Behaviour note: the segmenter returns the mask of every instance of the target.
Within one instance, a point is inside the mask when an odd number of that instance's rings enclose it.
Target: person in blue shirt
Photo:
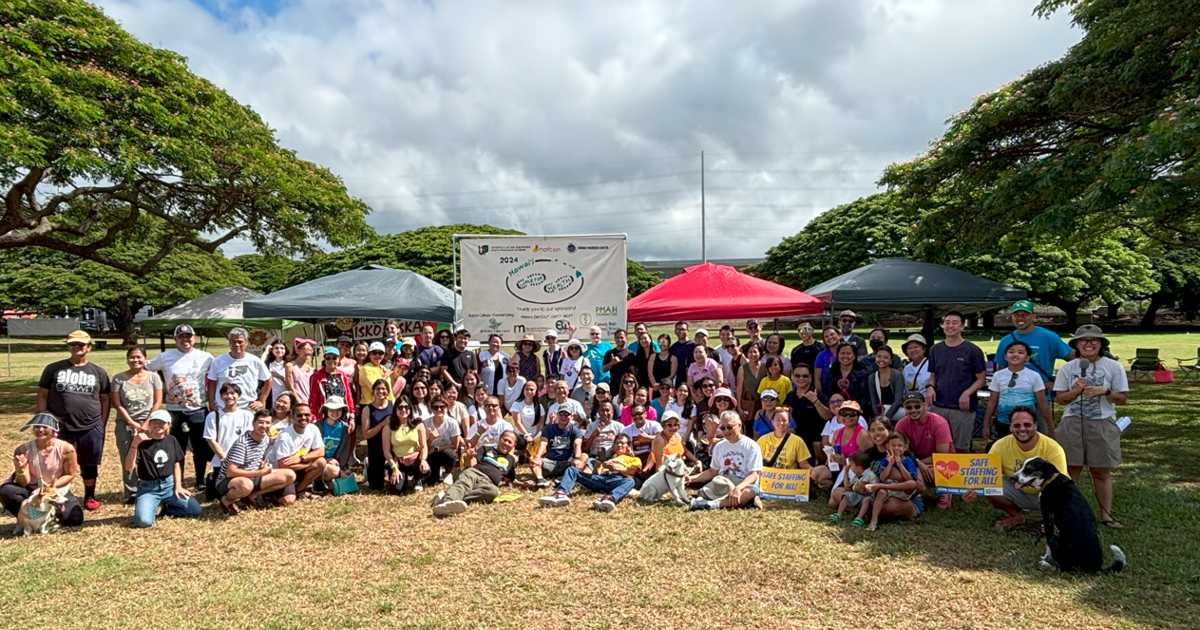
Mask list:
[[[1027,366],[1033,369],[1043,381],[1049,393],[1053,388],[1055,363],[1058,358],[1067,361],[1075,359],[1075,352],[1056,334],[1044,328],[1037,326],[1032,303],[1026,299],[1012,304],[1011,315],[1015,330],[1002,338],[997,347],[995,357],[995,366],[997,370],[1008,367],[1005,357],[1008,346],[1015,340],[1024,342],[1030,349],[1031,355],[1027,362]]]
[[[605,354],[614,347],[611,344],[602,340],[602,329],[596,325],[589,328],[590,343],[585,344],[584,357],[588,362],[594,375],[593,380],[594,384],[610,383],[610,374],[602,369],[603,362]]]
[[[634,333],[632,336],[635,340],[643,333],[648,331],[647,327],[645,323],[637,322],[634,326]],[[629,345],[628,348],[632,353],[637,354],[639,347],[639,343],[635,341]],[[656,353],[660,351],[660,344],[653,342],[653,349]]]

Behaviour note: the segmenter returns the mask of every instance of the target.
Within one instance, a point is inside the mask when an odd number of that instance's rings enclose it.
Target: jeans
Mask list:
[[[138,482],[136,503],[133,518],[133,526],[140,528],[150,527],[154,524],[159,506],[164,505],[164,513],[169,516],[190,518],[197,517],[201,514],[202,509],[195,497],[184,499],[177,497],[174,492],[175,484],[173,476],[160,480],[143,480]]]
[[[139,483],[136,471],[128,471],[124,469],[124,462],[131,446],[134,435],[134,431],[123,419],[118,417],[115,422],[114,434],[122,467],[122,497],[124,501],[128,501],[136,496]]]
[[[576,482],[593,491],[610,495],[615,503],[620,501],[635,485],[635,480],[615,472],[596,474],[585,473],[571,465],[564,473],[558,485],[558,491],[569,494]],[[596,465],[594,459],[592,464]]]
[[[211,449],[203,437],[204,420],[206,416],[204,408],[195,410],[170,410],[172,421],[170,434],[175,437],[180,446],[186,454],[190,444],[193,454],[193,461],[195,472],[195,484],[198,486],[204,483],[206,468],[213,456]]]

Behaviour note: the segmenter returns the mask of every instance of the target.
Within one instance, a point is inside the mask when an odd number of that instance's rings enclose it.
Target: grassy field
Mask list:
[[[1130,566],[1118,576],[1085,577],[1048,574],[1036,569],[1042,549],[1031,530],[999,533],[989,527],[998,514],[985,506],[957,503],[948,511],[931,510],[915,523],[885,523],[876,534],[826,523],[825,494],[798,507],[773,505],[764,511],[695,513],[623,502],[613,516],[590,512],[591,495],[579,489],[575,504],[560,511],[539,511],[532,492],[511,503],[474,507],[462,517],[436,521],[426,507],[433,490],[399,499],[370,493],[302,502],[294,508],[252,512],[227,520],[211,505],[199,521],[161,520],[152,530],[129,529],[130,509],[119,505],[117,456],[110,442],[100,476],[101,509],[88,515],[84,528],[39,538],[13,539],[7,526],[0,528],[0,601],[8,602],[0,627],[50,626],[65,628],[535,628],[1194,628],[1200,611],[1200,436],[1194,409],[1199,387],[1138,385],[1124,410],[1135,421],[1124,436],[1125,464],[1116,472],[1116,515],[1127,527],[1100,532],[1104,541],[1121,545],[1129,555]],[[24,344],[13,356],[13,379],[0,383],[0,450],[7,452],[29,435],[17,431],[33,410],[35,380],[44,364],[66,354]],[[1158,347],[1191,355],[1195,347],[1185,335],[1114,339],[1117,355],[1132,356],[1124,347]],[[96,352],[96,362],[113,371],[123,366],[123,352]]]

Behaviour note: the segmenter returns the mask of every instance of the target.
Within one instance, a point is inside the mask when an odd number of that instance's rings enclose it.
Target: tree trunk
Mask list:
[[[1063,311],[1066,316],[1066,328],[1072,332],[1078,325],[1077,319],[1079,307],[1083,303],[1082,300],[1068,301],[1055,294],[1038,294],[1035,296],[1030,296],[1033,300],[1053,306]]]
[[[142,305],[130,302],[127,297],[119,297],[113,308],[108,310],[121,337],[123,346],[129,346],[136,345],[138,341],[136,328],[133,315],[140,309]]]
[[[983,323],[983,328],[989,330],[994,330],[996,327],[995,320],[996,310],[989,310],[982,313]]]
[[[1155,327],[1155,320],[1157,311],[1168,302],[1157,295],[1152,295],[1149,302],[1147,309],[1140,322],[1140,326],[1144,328],[1151,328]]]
[[[1119,310],[1122,302],[1111,303],[1106,301],[1107,319],[1114,321],[1119,318]]]

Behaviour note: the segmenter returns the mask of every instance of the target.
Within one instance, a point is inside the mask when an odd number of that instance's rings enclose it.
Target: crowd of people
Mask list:
[[[23,500],[44,486],[59,490],[56,514],[62,525],[76,525],[100,505],[95,488],[110,419],[122,465],[122,498],[133,507],[133,526],[149,527],[157,516],[197,517],[202,496],[230,516],[269,505],[286,506],[331,491],[337,481],[357,474],[374,491],[401,494],[432,490],[432,514],[446,517],[501,496],[506,485],[546,491],[536,502],[543,507],[567,506],[577,485],[596,493],[592,508],[611,513],[627,496],[655,502],[669,495],[655,476],[680,475],[694,511],[762,506],[759,478],[764,468],[808,469],[812,486],[828,491],[833,523],[847,518],[873,532],[882,517],[917,519],[931,500],[941,509],[953,507],[950,494],[936,494],[933,454],[971,451],[974,438],[985,438],[1002,460],[1004,495],[985,497],[1004,514],[997,525],[1015,527],[1037,506],[1036,490],[1014,488],[1007,478],[1027,458],[1042,456],[1076,479],[1088,468],[1105,525],[1113,526],[1111,470],[1121,463],[1116,407],[1127,400],[1125,370],[1107,354],[1108,341],[1098,326],[1082,325],[1067,342],[1036,324],[1032,304],[1022,300],[1011,307],[1015,330],[1002,339],[992,367],[978,346],[963,338],[964,315],[950,311],[941,320],[945,339],[931,346],[921,334],[909,335],[894,352],[887,329],[876,328],[864,339],[854,333],[859,318],[848,310],[818,332],[808,320],[798,323],[798,341],[789,351],[779,333],[764,334],[758,320],[747,320],[743,332],[723,325],[714,344],[707,330],[678,321],[673,334],[652,338],[644,324],[613,332],[611,343],[593,326],[586,342],[548,330],[541,340],[526,333],[507,350],[500,334],[473,348],[469,331],[424,329],[419,338],[400,338],[398,324],[388,321],[385,341],[356,342],[345,335],[323,349],[314,340],[273,341],[261,357],[247,352],[248,332],[238,327],[227,333],[228,351],[216,356],[195,347],[196,332],[186,324],[174,330],[175,347],[150,358],[141,346],[126,350],[127,370],[113,376],[87,359],[92,345],[88,333],[77,330],[66,339],[70,357],[47,366],[39,382],[36,413],[27,425],[35,438],[15,448],[12,474],[0,487],[4,508],[15,515]],[[69,491],[76,477],[82,479],[83,502]],[[189,448],[194,482],[184,483]],[[981,408],[979,392],[990,392]]]

